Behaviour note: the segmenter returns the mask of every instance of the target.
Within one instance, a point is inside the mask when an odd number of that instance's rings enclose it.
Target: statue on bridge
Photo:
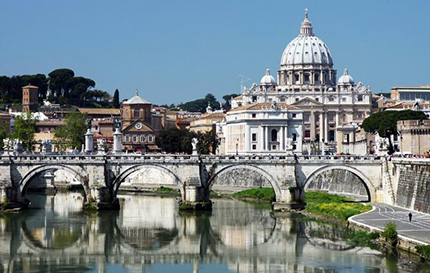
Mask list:
[[[52,140],[48,139],[44,139],[41,141],[40,148],[40,152],[45,153],[51,153],[52,151]]]
[[[192,155],[197,155],[197,146],[198,142],[197,138],[192,138],[191,142],[192,148]]]

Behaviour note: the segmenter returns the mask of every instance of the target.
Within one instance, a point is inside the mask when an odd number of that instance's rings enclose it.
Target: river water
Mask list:
[[[361,272],[401,272],[396,261],[386,258],[378,252],[367,248],[349,246],[339,238],[334,228],[306,219],[298,214],[288,214],[274,217],[271,213],[270,207],[226,199],[214,199],[213,211],[209,213],[193,214],[179,212],[177,201],[174,197],[168,197],[137,195],[121,195],[121,211],[109,211],[96,213],[83,213],[82,208],[83,199],[81,193],[71,192],[69,193],[58,193],[54,196],[35,194],[28,194],[27,198],[31,200],[31,209],[22,212],[0,216],[0,272],[175,272]]]

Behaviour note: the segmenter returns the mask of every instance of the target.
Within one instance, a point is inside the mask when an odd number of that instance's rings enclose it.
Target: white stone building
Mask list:
[[[301,153],[302,149],[302,135],[303,113],[299,108],[283,103],[274,103],[258,103],[250,104],[233,109],[226,113],[225,118],[220,125],[218,131],[218,135],[221,141],[219,153],[231,155],[240,154],[262,154],[267,153],[274,154]]]
[[[298,107],[303,110],[303,117],[304,121],[303,136],[304,148],[312,146],[317,147],[330,147],[334,148],[352,139],[353,131],[347,130],[352,123],[359,124],[371,114],[372,100],[372,94],[370,88],[365,86],[360,82],[356,84],[346,68],[343,74],[336,83],[336,71],[333,67],[333,61],[332,56],[326,44],[320,39],[314,35],[312,25],[308,18],[308,14],[306,10],[305,18],[302,23],[299,35],[288,44],[281,57],[281,63],[277,75],[277,83],[268,68],[259,85],[253,84],[251,88],[245,88],[240,96],[232,100],[232,109],[256,103],[287,103]]]

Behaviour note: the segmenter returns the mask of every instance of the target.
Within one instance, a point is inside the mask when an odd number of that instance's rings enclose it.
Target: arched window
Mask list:
[[[278,133],[276,129],[273,129],[271,132],[271,141],[277,141],[277,135]]]
[[[137,142],[137,135],[133,135],[133,142]]]
[[[125,137],[125,142],[129,142],[130,141],[130,137],[131,136],[127,135]]]
[[[137,109],[135,109],[134,112],[134,118],[140,118],[140,111]]]
[[[129,118],[129,111],[127,108],[125,111],[125,118]]]
[[[145,142],[145,135],[140,135],[140,141],[141,143]]]

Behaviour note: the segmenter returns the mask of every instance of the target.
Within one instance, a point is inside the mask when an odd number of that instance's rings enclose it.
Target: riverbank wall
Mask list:
[[[397,182],[392,186],[396,187],[393,192],[396,192],[394,203],[396,206],[425,213],[430,213],[430,160],[422,159],[393,159],[389,164],[391,165],[389,169],[391,169],[392,180]]]

